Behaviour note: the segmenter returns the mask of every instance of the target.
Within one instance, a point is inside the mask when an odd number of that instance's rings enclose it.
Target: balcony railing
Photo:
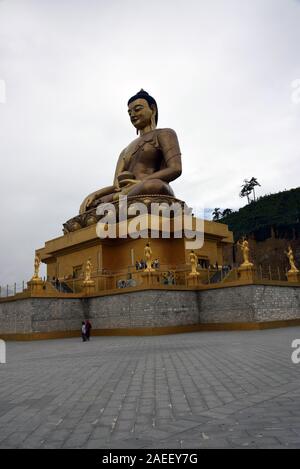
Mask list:
[[[99,293],[107,291],[117,291],[143,288],[145,286],[151,286],[160,288],[188,288],[195,285],[195,283],[191,284],[191,279],[189,275],[191,271],[189,266],[166,266],[162,265],[150,276],[143,270],[136,270],[135,267],[130,266],[127,271],[118,272],[98,271],[94,271],[91,277],[95,284],[95,293]],[[229,269],[228,267],[211,268],[209,269],[198,267],[198,274],[196,285],[211,285],[235,283],[240,281],[240,276],[238,268]],[[51,291],[52,294],[58,293],[63,295],[74,294],[81,294],[84,290],[84,278],[83,275],[79,278],[70,278],[66,277],[55,279],[44,279],[45,285],[44,289],[46,293]],[[287,271],[283,267],[275,266],[260,266],[253,269],[253,282],[287,282]],[[23,292],[28,292],[27,282],[24,281],[0,286],[0,298],[4,298],[13,297]]]

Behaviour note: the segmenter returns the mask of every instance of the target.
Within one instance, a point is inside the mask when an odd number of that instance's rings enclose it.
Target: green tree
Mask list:
[[[246,196],[247,198],[248,204],[250,203],[250,199],[249,197],[252,191],[252,189],[250,185],[250,181],[249,181],[245,179],[244,182],[245,183],[241,186],[242,188],[239,195],[240,195],[241,199],[242,198]]]
[[[212,211],[213,221],[217,221],[221,218],[222,214],[221,210],[219,209],[221,208],[215,208],[213,212]]]
[[[227,208],[223,210],[222,217],[224,217],[228,216],[233,213],[233,210],[229,208]]]
[[[240,197],[247,197],[248,205],[251,201],[250,196],[251,193],[253,193],[253,200],[256,201],[256,197],[255,188],[256,186],[260,186],[259,181],[258,183],[257,178],[253,177],[249,180],[245,179],[244,182],[245,183],[241,186],[242,188],[240,193]]]
[[[249,182],[248,184],[249,190],[250,188],[253,193],[254,199],[255,202],[256,200],[255,187],[257,186],[261,187],[261,186],[257,180],[256,178],[252,177]]]

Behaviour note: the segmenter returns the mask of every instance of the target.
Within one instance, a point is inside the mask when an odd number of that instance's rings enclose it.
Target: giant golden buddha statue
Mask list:
[[[80,209],[81,215],[100,204],[118,200],[120,193],[128,196],[153,195],[160,195],[175,196],[169,184],[181,175],[181,155],[176,133],[171,129],[157,129],[158,109],[156,101],[146,91],[142,90],[128,100],[128,111],[131,122],[137,131],[138,137],[129,144],[121,153],[117,163],[113,185],[100,189],[86,197],[82,203]]]
[[[191,219],[192,225],[185,226],[185,217],[182,226],[178,227],[173,219],[169,221],[170,236],[164,236],[167,218],[175,218],[174,206],[185,209],[185,202],[176,198],[170,184],[181,175],[181,155],[177,137],[173,129],[165,128],[157,129],[158,109],[156,101],[146,91],[142,90],[128,100],[128,112],[130,120],[138,135],[121,153],[117,161],[114,180],[112,185],[98,190],[87,196],[81,204],[80,213],[63,223],[63,236],[47,241],[44,247],[37,251],[42,261],[47,264],[47,274],[50,278],[69,279],[72,283],[85,271],[84,287],[92,287],[99,291],[112,289],[114,284],[113,273],[120,274],[136,273],[134,266],[137,259],[145,259],[147,263],[147,271],[151,270],[152,248],[161,264],[169,270],[175,266],[184,266],[188,260],[186,249],[191,233],[199,231],[196,217]],[[205,247],[197,249],[191,260],[196,273],[197,256],[202,256],[213,263],[223,264],[220,247],[232,242],[232,236],[226,225],[205,221],[204,230],[209,240]],[[111,230],[112,236],[99,236],[99,228],[105,211],[112,214]],[[144,246],[144,235],[151,239],[151,246]],[[90,279],[91,264],[95,266],[93,272],[97,281]],[[119,195],[127,195],[126,203],[120,203]],[[154,203],[156,208],[160,207],[158,212],[152,210]],[[124,236],[124,228],[128,228]],[[109,224],[102,223],[106,228]]]

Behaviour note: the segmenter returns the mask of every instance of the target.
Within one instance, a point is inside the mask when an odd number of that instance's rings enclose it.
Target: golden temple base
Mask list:
[[[88,286],[84,287],[85,294],[93,294],[93,288],[98,292],[116,288],[117,280],[131,280],[139,285],[139,277],[142,273],[134,266],[146,257],[144,251],[146,243],[150,241],[152,252],[152,260],[158,259],[161,273],[178,270],[183,272],[189,264],[189,251],[186,247],[187,241],[182,233],[182,239],[174,236],[174,227],[171,227],[171,237],[165,239],[162,235],[163,217],[155,218],[148,214],[145,218],[150,228],[153,220],[159,221],[159,238],[151,238],[151,231],[148,232],[149,237],[143,238],[112,238],[100,239],[97,234],[96,224],[82,228],[46,242],[44,247],[36,251],[42,262],[47,263],[47,277],[51,280],[56,279],[67,284],[76,293],[81,292],[82,280],[84,276],[84,267],[87,259],[90,258],[93,268],[92,279],[96,281],[96,287]],[[201,263],[223,265],[223,247],[233,244],[233,236],[226,225],[204,220],[204,245],[194,249]],[[147,279],[147,284],[157,283],[157,272],[145,270],[143,279]],[[115,232],[119,232],[121,224],[117,223]],[[196,219],[193,219],[193,229],[196,229]],[[198,284],[198,280],[191,279],[192,284]]]

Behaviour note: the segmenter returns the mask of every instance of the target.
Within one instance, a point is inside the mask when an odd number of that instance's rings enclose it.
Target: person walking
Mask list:
[[[90,339],[90,334],[92,326],[89,320],[86,320],[85,323],[85,335],[87,340],[89,341]]]
[[[81,332],[82,340],[84,343],[87,339],[86,334],[86,326],[84,321],[82,321]]]

